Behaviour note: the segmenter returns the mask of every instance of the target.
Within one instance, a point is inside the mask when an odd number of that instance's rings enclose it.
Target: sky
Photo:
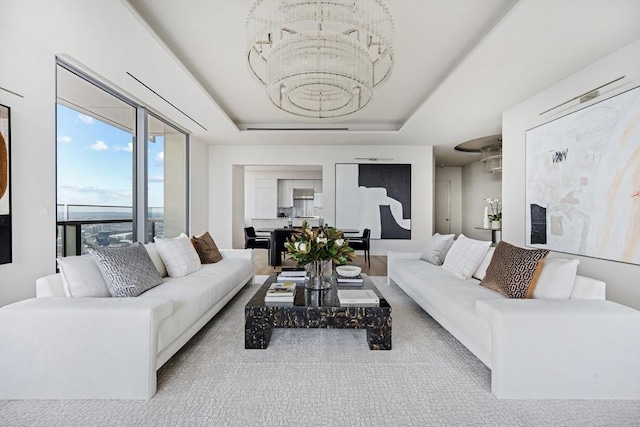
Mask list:
[[[57,204],[80,204],[87,205],[132,206],[133,182],[132,176],[133,170],[133,151],[132,134],[85,115],[62,105],[57,104]],[[149,143],[148,168],[149,183],[148,198],[150,207],[162,207],[164,203],[164,186],[163,181],[164,165],[163,137],[155,137],[156,143]]]

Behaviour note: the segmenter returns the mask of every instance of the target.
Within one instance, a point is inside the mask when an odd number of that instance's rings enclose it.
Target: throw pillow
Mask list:
[[[527,249],[518,247],[502,241],[497,246],[485,276],[480,284],[488,288],[498,292],[510,298],[525,298],[528,289],[534,277],[539,260],[543,258],[548,254],[548,250],[538,249]]]
[[[209,232],[205,232],[205,233],[199,236],[191,236],[191,242],[196,250],[202,264],[209,264],[218,262],[222,260],[223,258]]]
[[[64,290],[67,297],[111,297],[108,287],[94,258],[88,254],[81,256],[74,256],[57,258],[57,262],[60,270]]]
[[[562,259],[541,259],[538,263],[536,275],[538,280],[532,281],[527,293],[527,298],[546,299],[569,299],[574,286],[578,266],[581,260],[575,259],[570,260]]]
[[[421,254],[420,259],[436,265],[442,265],[446,255],[453,243],[455,235],[451,234],[443,235],[436,233],[428,240]]]
[[[156,247],[155,243],[150,242],[144,245],[151,259],[162,278],[167,276],[167,271],[165,266]]]
[[[481,281],[485,277],[488,266],[489,266],[495,250],[495,247],[490,247],[481,263],[471,276]]]
[[[154,238],[155,243],[162,260],[165,265],[170,277],[182,277],[198,270],[202,267],[199,257],[188,236],[181,232],[180,236],[173,238]]]
[[[139,241],[130,246],[118,248],[100,247],[89,251],[95,259],[107,284],[110,294],[115,297],[134,297],[162,283],[163,280],[152,261],[147,251]]]
[[[481,241],[468,238],[461,233],[451,247],[446,256],[442,267],[459,277],[465,279],[469,279],[473,273],[481,263],[492,243],[491,241]]]

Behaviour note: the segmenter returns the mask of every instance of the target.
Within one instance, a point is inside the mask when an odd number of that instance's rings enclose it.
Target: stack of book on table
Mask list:
[[[304,282],[306,278],[306,272],[304,268],[291,268],[283,267],[281,272],[278,274],[277,279],[278,282]]]
[[[364,281],[361,275],[346,277],[348,276],[344,276],[337,274],[336,273],[336,278],[338,286],[346,286],[350,287],[355,286],[363,286],[364,282]]]
[[[355,305],[361,306],[362,305],[379,305],[380,301],[379,297],[373,290],[369,289],[341,289],[337,292],[340,303],[342,306]]]
[[[296,282],[277,282],[272,284],[271,284],[265,295],[265,302],[292,303],[294,302],[295,293],[296,289]]]

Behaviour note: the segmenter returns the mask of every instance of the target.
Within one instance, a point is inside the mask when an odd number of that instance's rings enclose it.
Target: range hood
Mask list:
[[[293,200],[313,200],[314,198],[314,189],[312,188],[294,188],[293,191]]]

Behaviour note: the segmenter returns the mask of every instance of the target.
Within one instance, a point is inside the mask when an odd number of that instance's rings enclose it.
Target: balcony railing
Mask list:
[[[57,257],[85,254],[89,248],[104,247],[119,247],[131,245],[135,240],[133,229],[132,207],[96,205],[77,205],[57,205]],[[148,217],[148,240],[153,240],[154,237],[162,237],[164,233],[163,208],[150,207]]]

